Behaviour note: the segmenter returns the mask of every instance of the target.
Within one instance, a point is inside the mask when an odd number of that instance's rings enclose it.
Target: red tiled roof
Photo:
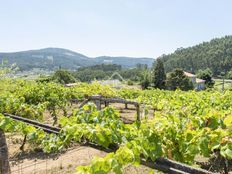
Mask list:
[[[188,72],[185,72],[184,70],[184,74],[188,77],[195,77],[197,76]]]

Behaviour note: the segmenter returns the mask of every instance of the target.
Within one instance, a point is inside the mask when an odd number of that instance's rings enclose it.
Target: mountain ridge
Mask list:
[[[74,51],[68,49],[52,47],[46,47],[48,48],[35,49],[23,51],[9,52],[0,52],[0,61],[6,59],[9,64],[16,63],[21,70],[29,70],[35,68],[39,68],[51,70],[58,69],[56,68],[60,67],[72,70],[81,67],[88,66],[105,63],[119,64],[124,68],[130,68],[135,67],[137,63],[146,64],[151,67],[155,59],[151,58],[147,58],[116,56],[107,56],[89,57]]]

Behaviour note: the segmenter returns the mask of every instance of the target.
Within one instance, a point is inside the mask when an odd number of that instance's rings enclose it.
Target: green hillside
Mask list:
[[[214,75],[220,75],[222,71],[223,72],[227,73],[228,71],[232,69],[232,36],[224,36],[226,37],[213,39],[209,42],[204,42],[198,45],[192,47],[184,48],[177,49],[174,53],[167,55],[163,55],[162,58],[163,62],[164,60],[164,65],[167,72],[171,71],[175,68],[181,68],[185,70],[193,73],[197,73],[197,71],[201,69],[203,70],[207,68],[210,68]]]
[[[151,58],[143,58],[121,57],[113,57],[105,56],[93,58],[88,57],[84,55],[70,50],[59,48],[47,48],[43,49],[25,51],[9,53],[0,53],[0,61],[6,59],[10,65],[11,64],[16,63],[18,67],[22,70],[30,70],[34,68],[40,68],[48,70],[52,70],[56,69],[60,67],[71,70],[75,70],[80,67],[90,66],[100,64],[116,64],[120,65],[124,68],[129,68],[134,67],[138,64],[147,64],[150,68],[155,59]]]

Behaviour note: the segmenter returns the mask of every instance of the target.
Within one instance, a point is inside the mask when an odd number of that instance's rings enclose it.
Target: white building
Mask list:
[[[191,80],[193,84],[195,89],[197,90],[201,90],[205,89],[205,80],[197,78],[197,76],[188,72],[185,72],[184,70],[184,74]]]
[[[99,83],[103,85],[109,85],[115,88],[119,89],[123,87],[123,82],[125,81],[121,75],[117,72],[114,72],[108,80],[100,81]],[[116,76],[117,78],[117,79],[115,78]]]

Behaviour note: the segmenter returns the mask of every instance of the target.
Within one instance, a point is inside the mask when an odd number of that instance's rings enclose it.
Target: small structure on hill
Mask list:
[[[79,84],[77,83],[68,83],[70,84],[65,84],[65,87],[70,87],[77,86]]]
[[[198,77],[194,74],[190,74],[192,73],[186,72],[184,70],[184,74],[190,79],[190,82],[191,80],[193,84],[195,89],[198,90],[204,90],[205,88],[205,80],[197,78]]]
[[[103,85],[110,85],[115,88],[122,88],[123,84],[121,83],[125,81],[121,75],[117,72],[114,72],[108,80],[100,81],[99,83]],[[117,78],[117,79],[115,78],[116,76]]]
[[[110,80],[100,81],[100,84],[105,85],[110,85],[114,87],[117,87],[122,85],[121,81],[117,79],[114,79]]]

